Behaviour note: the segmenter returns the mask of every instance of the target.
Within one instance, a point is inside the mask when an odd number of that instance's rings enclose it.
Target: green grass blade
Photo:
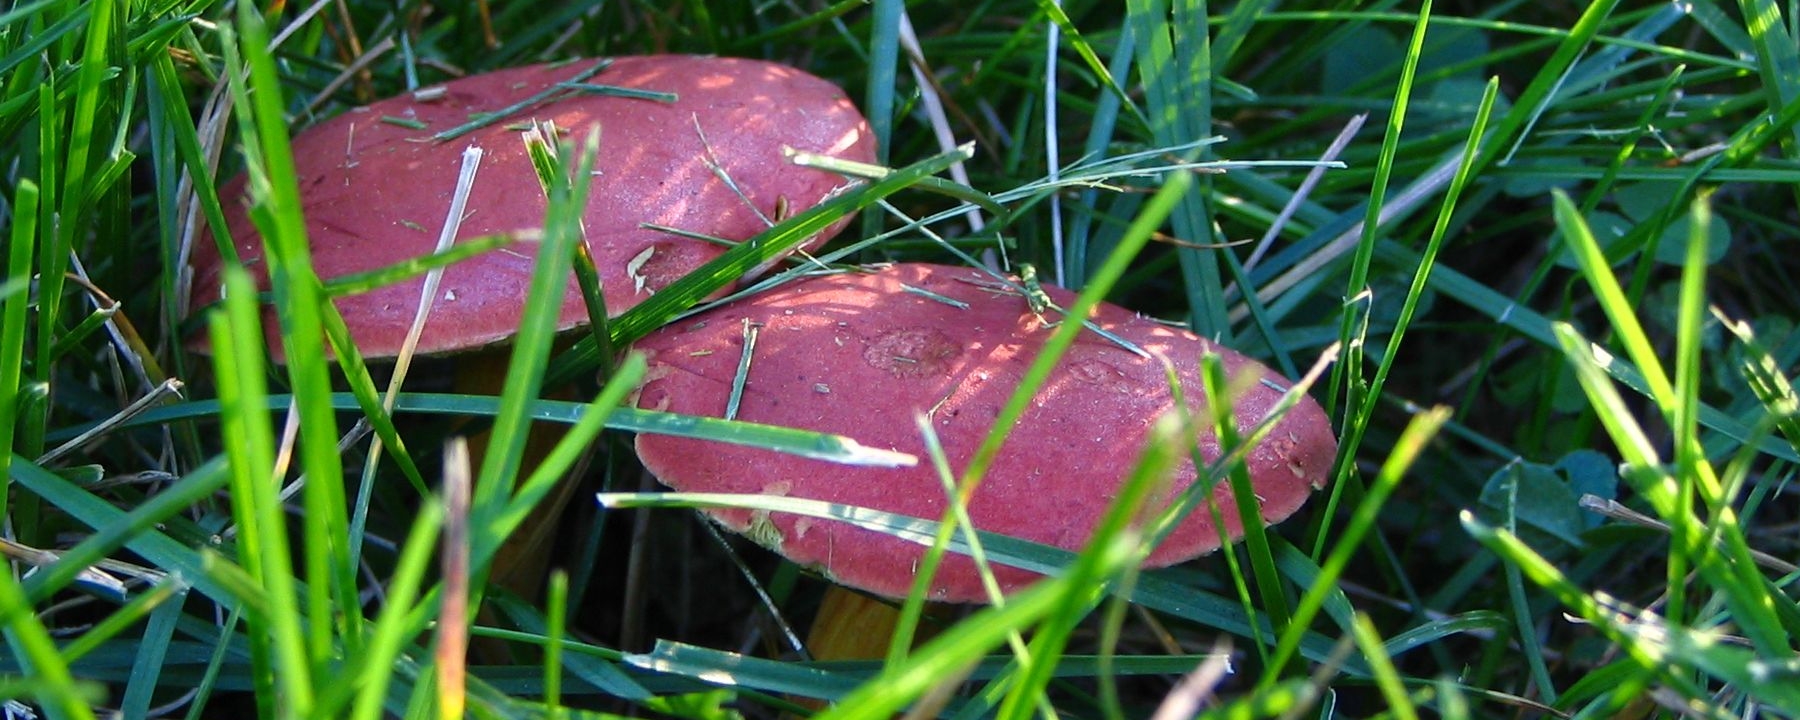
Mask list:
[[[1182,145],[1212,136],[1212,93],[1214,77],[1205,1],[1175,0],[1173,9],[1166,0],[1130,0],[1125,22],[1133,28],[1138,44],[1137,66],[1145,90],[1146,108],[1154,143],[1166,147]],[[1199,335],[1229,344],[1231,333],[1223,299],[1223,285],[1214,251],[1187,247],[1177,250],[1192,328]],[[1184,197],[1173,215],[1174,234],[1192,243],[1211,244],[1217,242],[1212,230],[1211,181],[1202,177],[1195,192]]]
[[[901,0],[873,0],[869,27],[871,32],[864,97],[864,108],[876,141],[876,162],[886,165],[890,156],[896,112],[897,79],[900,62],[899,33],[901,16],[905,11],[905,3]],[[864,228],[866,233],[875,228]]]
[[[232,86],[252,161],[249,188],[253,203],[251,215],[262,235],[281,328],[288,375],[299,419],[300,465],[307,478],[301,493],[304,512],[303,566],[308,579],[305,615],[315,621],[306,625],[307,651],[314,675],[325,675],[338,638],[354,645],[360,640],[343,625],[361,614],[356,596],[356,567],[349,557],[347,504],[343,487],[343,465],[337,453],[337,423],[327,401],[331,384],[326,364],[320,306],[325,300],[312,267],[283,104],[281,86],[269,48],[266,25],[253,5],[238,5],[237,28],[246,79]]]
[[[169,647],[176,631],[188,589],[183,578],[167,578],[134,600],[134,605],[141,601],[144,608],[150,612],[150,619],[138,644],[138,651],[133,673],[119,706],[122,715],[129,717],[148,717],[155,690],[160,684]],[[97,628],[82,637],[100,634]],[[125,608],[115,615],[126,616]]]
[[[654,699],[653,693],[623,671],[614,663],[625,656],[616,651],[589,646],[589,652],[566,657],[566,670],[572,675],[591,684],[608,696],[645,704]],[[510,639],[533,642],[546,648],[551,644],[551,621],[542,610],[511,598],[498,598],[493,601],[522,632],[512,635]],[[555,645],[566,650],[571,645],[566,641],[559,641]]]
[[[1721,593],[1737,622],[1761,652],[1771,655],[1789,653],[1787,635],[1773,609],[1775,602],[1749,553],[1735,515],[1729,507],[1716,507],[1713,529],[1724,541],[1724,555],[1715,554],[1700,534],[1701,523],[1696,519],[1674,520],[1677,515],[1693,512],[1680,504],[1679,484],[1661,461],[1655,447],[1599,368],[1609,354],[1581,338],[1569,325],[1558,324],[1558,337],[1596,414],[1626,461],[1620,475],[1646,500],[1666,524],[1686,529],[1686,536],[1671,536],[1670,554],[1687,554],[1703,578]]]
[[[1762,343],[1748,323],[1719,317],[1721,324],[1736,336],[1745,349],[1746,358],[1739,370],[1783,436],[1791,447],[1800,450],[1800,395],[1796,394],[1791,380],[1785,375],[1780,363]]]
[[[1290,618],[1287,600],[1277,574],[1255,489],[1252,485],[1247,466],[1236,451],[1244,444],[1235,415],[1236,399],[1243,390],[1226,377],[1219,355],[1209,354],[1201,359],[1201,376],[1209,417],[1204,420],[1218,442],[1220,455],[1233,458],[1227,468],[1226,477],[1234,498],[1240,498],[1234,504],[1243,532],[1244,551],[1250,559],[1251,574],[1263,612],[1269,619],[1274,638],[1286,632]],[[1232,576],[1245,600],[1246,612],[1254,610],[1243,587],[1247,584],[1233,561]],[[1269,637],[1257,637],[1258,651],[1265,664],[1270,658]],[[1210,494],[1207,499],[1209,512],[1214,514],[1216,527],[1226,527]],[[1270,667],[1270,671],[1280,675],[1285,669]],[[1228,554],[1228,558],[1236,558],[1234,547]]]
[[[525,238],[510,234],[498,234],[458,239],[453,246],[443,251],[414,257],[389,265],[361,272],[338,276],[322,284],[324,295],[332,297],[356,294],[404,281],[431,271],[516,243]]]
[[[95,532],[74,547],[62,552],[59,562],[36,573],[22,582],[29,599],[38,603],[72,583],[80,572],[121,547],[128,547],[147,562],[165,570],[180,572],[207,595],[228,604],[234,599],[231,594],[201,578],[201,564],[196,552],[154,528],[228,485],[224,461],[215,461],[202,466],[128,512],[57,474],[15,456],[9,477],[17,487],[45,500]]]
[[[369,639],[365,654],[355,659],[360,665],[360,673],[345,673],[358,677],[358,682],[336,684],[328,688],[320,702],[321,709],[335,715],[347,697],[351,697],[351,717],[357,720],[373,720],[382,716],[388,694],[388,688],[394,678],[394,665],[412,638],[403,624],[417,597],[431,564],[434,538],[438,537],[444,518],[443,503],[428,501],[420,504],[419,512],[408,534],[389,584],[385,607],[369,629]]]
[[[1171,174],[1128,229],[1105,263],[1093,273],[1088,285],[1064,313],[1067,317],[1084,318],[1124,274],[1128,266],[1148,242],[1155,230],[1184,200],[1191,185],[1188,174]],[[996,458],[1007,434],[1029,406],[1032,397],[1047,380],[1055,364],[1084,328],[1081,323],[1068,322],[1060,324],[1020,380],[1019,386],[995,418],[993,427],[972,456],[959,484],[965,499],[979,486],[979,482]]]
[[[1655,672],[1661,682],[1666,683],[1690,699],[1704,698],[1708,694],[1686,676],[1677,672],[1666,663],[1667,653],[1659,641],[1631,631],[1620,622],[1620,614],[1633,615],[1615,599],[1603,593],[1588,593],[1575,585],[1549,562],[1510,533],[1484,524],[1465,511],[1461,518],[1466,530],[1485,546],[1517,566],[1535,583],[1551,591],[1562,603],[1591,624],[1643,668]]]
[[[1339,324],[1338,342],[1345,348],[1345,359],[1334,367],[1328,396],[1334,402],[1344,392],[1348,408],[1355,411],[1359,421],[1376,403],[1380,391],[1368,385],[1362,374],[1362,334],[1357,328],[1368,321],[1364,306],[1370,291],[1369,276],[1388,190],[1427,29],[1430,23],[1432,3],[1426,0],[1420,8],[1396,87],[1374,173],[1357,246],[1343,297],[1347,298]],[[1339,482],[1333,491],[1335,499],[1343,480],[1348,479],[1352,453],[1341,453],[1340,468],[1335,468],[1334,477]],[[1363,422],[1348,422],[1343,432],[1351,448],[1360,444],[1356,436],[1362,431]],[[1428,267],[1421,261],[1421,272]]]
[[[549,628],[543,665],[544,681],[544,703],[550,707],[551,718],[559,718],[565,713],[561,707],[562,655],[564,637],[567,631],[567,599],[568,581],[566,573],[557,570],[550,578],[548,606],[549,612],[548,624]]]
[[[144,590],[60,649],[65,662],[72,665],[98,650],[155,610],[167,618],[161,623],[171,634],[174,628],[169,622],[174,618],[165,609],[172,606],[165,601],[185,594],[187,587],[183,579],[166,577]],[[167,650],[167,640],[161,643],[143,642],[134,668],[158,667],[162,661],[160,657],[143,658],[146,653]],[[132,689],[127,689],[127,700],[121,705],[131,706]],[[155,678],[153,673],[145,682],[154,688]],[[142,686],[138,677],[134,675],[132,686]],[[146,632],[154,637],[155,628]],[[174,603],[175,610],[179,611],[179,603]]]
[[[1030,646],[1032,662],[1023,672],[1000,707],[998,716],[1003,719],[1021,720],[1050,699],[1045,694],[1058,659],[1062,657],[1075,627],[1104,596],[1098,591],[1142,563],[1153,547],[1143,541],[1147,502],[1166,482],[1186,447],[1186,428],[1175,419],[1164,415],[1150,430],[1150,442],[1138,463],[1119,488],[1107,512],[1093,530],[1092,538],[1060,580],[1071,584],[1076,591],[1063,595],[1034,631]]]
[[[48,631],[40,621],[11,572],[0,572],[0,618],[7,630],[6,643],[12,656],[21,659],[27,666],[26,675],[35,701],[43,706],[48,716],[54,720],[88,720],[95,717],[82,691],[65,663]]]
[[[6,477],[12,463],[20,392],[24,387],[23,364],[26,354],[27,315],[31,301],[29,290],[32,274],[32,252],[36,244],[36,230],[38,191],[36,184],[26,178],[18,183],[12,200],[13,220],[10,236],[5,284],[11,291],[0,297],[0,372],[0,477]],[[8,496],[0,492],[0,517],[9,517]]]
[[[589,136],[570,175],[558,173],[550,190],[545,219],[545,236],[534,261],[524,312],[508,363],[508,377],[504,387],[489,444],[477,476],[471,521],[472,527],[483,527],[514,490],[530,421],[524,408],[541,390],[550,345],[570,269],[574,243],[581,242],[580,212],[585,206],[589,184],[574,179],[589,177],[597,149],[597,137]],[[525,134],[524,142],[529,147],[535,134],[539,143],[546,141],[534,130]]]
[[[1711,206],[1702,195],[1693,201],[1677,307],[1674,405],[1668,417],[1674,437],[1679,439],[1675,445],[1675,460],[1680,486],[1680,504],[1690,508],[1695,500],[1698,480],[1708,473],[1700,467],[1708,462],[1702,449],[1697,413],[1701,403],[1703,324],[1706,317],[1706,288],[1708,232],[1711,224]],[[1687,571],[1685,554],[1671,554],[1668,570],[1670,596],[1666,611],[1670,623],[1683,624],[1687,617],[1685,579]],[[1685,513],[1671,518],[1671,536],[1687,537],[1687,528],[1676,525],[1690,519]],[[1728,502],[1724,497],[1712,497],[1708,504]]]
[[[1596,38],[1604,22],[1618,4],[1618,0],[1597,0],[1586,7],[1552,55],[1542,63],[1537,73],[1515,101],[1512,110],[1501,118],[1486,146],[1474,173],[1481,176],[1494,161],[1511,157],[1519,144],[1523,143],[1525,131],[1543,115],[1555,93],[1559,91],[1568,73],[1577,59]]]
[[[251,628],[252,655],[260,688],[258,698],[272,697],[277,690],[292,699],[297,709],[309,709],[312,694],[311,663],[307,660],[285,519],[278,499],[273,426],[266,408],[267,389],[262,367],[263,339],[258,311],[249,291],[255,286],[243,269],[234,267],[226,270],[226,312],[210,317],[221,417],[221,434],[230,464],[239,557],[247,574],[262,587],[270,605],[269,614],[251,613],[247,620]]]
[[[1479,150],[1499,88],[1498,78],[1491,78],[1486,85],[1480,104],[1476,111],[1468,138],[1425,247],[1415,268],[1412,279],[1373,379],[1369,382],[1367,401],[1358,409],[1355,420],[1347,424],[1345,444],[1351,447],[1360,447],[1362,434],[1368,426],[1390,373],[1398,361],[1398,352],[1428,286],[1460,199],[1473,178],[1471,174],[1478,162]]]
[[[858,210],[970,157],[971,150],[964,148],[956,152],[940,154],[899,169],[880,180],[831,199],[770,228],[701,266],[615,318],[611,324],[613,347],[623,347],[667,323],[711,294],[742,277],[747,271],[783,255],[845,214]],[[555,361],[544,381],[552,386],[592,374],[599,362],[593,341],[584,340]]]
[[[472,529],[472,564],[477,571],[486,568],[503,539],[508,537],[522,525],[535,507],[551,494],[564,475],[597,439],[607,420],[624,400],[641,382],[647,366],[642,356],[634,353],[625,360],[593,402],[584,408],[579,418],[564,436],[519,485],[517,491],[504,501],[504,507],[487,522]]]
[[[1351,635],[1374,671],[1374,683],[1380,691],[1389,713],[1401,720],[1418,720],[1417,711],[1392,660],[1387,653],[1384,645],[1369,616],[1358,613],[1351,626]]]
[[[619,407],[606,417],[605,426],[610,429],[634,432],[648,432],[760,447],[805,457],[849,464],[890,467],[915,465],[918,459],[909,454],[865,446],[848,437],[745,422]],[[494,416],[500,412],[499,398],[483,396],[401,392],[397,397],[395,411],[401,413]],[[220,410],[218,401],[190,401],[147,411],[121,426],[132,427],[215,415]],[[535,399],[525,407],[531,420],[571,424],[578,422],[585,412],[586,403]],[[359,401],[347,392],[330,395],[331,407],[340,410],[359,410]],[[291,396],[271,395],[266,406],[273,411],[286,408],[292,401]],[[85,425],[61,431],[51,437],[75,436]]]
[[[1788,28],[1783,24],[1781,7],[1771,0],[1739,0],[1738,4],[1745,19],[1745,28],[1754,46],[1754,55],[1768,109],[1773,112],[1800,99],[1800,53]],[[1781,141],[1786,157],[1793,158],[1800,150],[1800,129],[1789,129]],[[1790,4],[1789,11],[1795,10]]]

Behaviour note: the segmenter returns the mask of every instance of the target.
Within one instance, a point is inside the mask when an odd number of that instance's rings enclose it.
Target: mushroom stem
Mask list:
[[[806,638],[806,650],[814,661],[857,660],[883,659],[887,656],[901,617],[901,609],[891,601],[834,584],[826,589]],[[912,640],[912,646],[916,647],[937,634],[940,619],[951,617],[955,611],[952,605],[927,602],[922,614],[926,621],[920,624]],[[800,698],[800,704],[815,709],[823,709],[825,702]]]
[[[815,660],[839,660],[878,659],[886,656],[900,617],[899,609],[884,601],[834,584],[827,589],[806,639],[806,648]]]
[[[519,530],[506,538],[497,550],[490,566],[489,582],[529,601],[540,597],[550,560],[549,546],[554,540],[558,524],[556,520],[573,496],[577,484],[567,477],[558,484],[557,489],[534,508]],[[503,352],[487,351],[460,358],[455,362],[454,392],[475,395],[499,395],[507,375],[508,355]],[[539,423],[530,430],[524,447],[520,466],[522,475],[539,464],[564,437],[562,427]],[[485,430],[471,436],[469,443],[473,466],[478,468],[487,450],[490,434]],[[558,390],[545,390],[545,396],[568,400],[572,395]]]

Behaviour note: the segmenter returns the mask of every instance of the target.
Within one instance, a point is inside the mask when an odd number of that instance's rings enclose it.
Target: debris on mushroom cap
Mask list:
[[[638,342],[651,367],[637,401],[642,408],[720,417],[742,356],[745,322],[759,326],[736,418],[847,435],[866,445],[925,455],[913,414],[926,411],[954,469],[963,468],[1053,330],[1028,305],[1024,297],[978,270],[906,263],[869,274],[840,274],[804,280],[663,328]],[[1146,445],[1151,425],[1174,405],[1162,365],[1092,331],[1082,332],[1011,434],[968,507],[977,528],[1074,550],[1084,543]],[[751,448],[647,434],[637,438],[637,453],[654,475],[677,490],[794,496],[864,507],[937,520],[946,508],[946,496],[931,466],[885,469],[840,466]],[[908,593],[921,545],[828,520],[727,509],[712,515],[740,533],[754,528],[756,540],[844,584],[891,597]],[[1189,334],[1103,303],[1089,322],[1176,366],[1185,397],[1202,418],[1199,361],[1205,353],[1217,353],[1242,392],[1233,409],[1240,430],[1251,430],[1277,403],[1288,384],[1253,360]],[[1304,398],[1246,458],[1265,521],[1286,519],[1326,480],[1337,450],[1328,419],[1315,402]],[[1222,534],[1202,508],[1190,514],[1148,558],[1152,566],[1168,565],[1219,548]],[[986,599],[970,559],[947,555],[928,599],[958,603]],[[1229,487],[1221,481],[1215,490],[1230,539],[1242,535]],[[1159,507],[1165,507],[1197,477],[1195,466],[1185,461]],[[1008,591],[1033,581],[1035,574],[996,565],[996,578]],[[1216,459],[1220,447],[1209,430],[1197,440],[1205,459]],[[1074,293],[1046,286],[1051,301],[1067,308]]]
[[[863,118],[837,86],[796,69],[758,60],[685,56],[644,56],[582,61],[508,69],[445,83],[441,93],[407,94],[347,112],[295,136],[293,149],[315,266],[325,280],[431,254],[449,209],[463,149],[474,144],[486,151],[457,238],[540,228],[546,203],[515,125],[532,119],[550,121],[580,140],[597,124],[602,138],[584,223],[609,313],[617,315],[727,248],[641,226],[647,222],[727,240],[743,240],[760,232],[786,208],[796,213],[818,204],[849,183],[838,174],[795,166],[784,158],[784,146],[861,162],[873,162],[875,141]],[[507,339],[517,330],[536,245],[522,241],[447,267],[418,351],[429,354],[478,347]],[[395,355],[414,315],[424,278],[335,299],[364,355]],[[245,209],[243,177],[224,186],[227,220],[240,260],[266,283],[262,244]],[[502,110],[595,69],[597,63],[610,63],[582,83],[669,94],[674,98],[624,97],[607,90],[569,89],[446,141],[431,136],[467,124],[480,113]],[[214,240],[203,236],[194,248],[193,308],[218,300],[222,267]],[[586,314],[572,279],[558,324],[563,330],[585,322]],[[814,247],[842,227],[842,221],[809,241]]]

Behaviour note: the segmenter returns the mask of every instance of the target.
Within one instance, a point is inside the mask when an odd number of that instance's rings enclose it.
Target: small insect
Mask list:
[[[1028,310],[1035,315],[1045,328],[1055,328],[1061,324],[1062,319],[1052,320],[1045,313],[1053,311],[1060,316],[1067,316],[1067,311],[1055,303],[1045,290],[1034,266],[1027,263],[1021,263],[1018,267],[1019,284],[1015,287],[1009,283],[1003,285],[976,281],[967,281],[994,292],[1019,294],[1026,302]],[[1150,357],[1148,353],[1133,343],[1087,320],[1082,320],[1081,324],[1087,329],[1128,351],[1146,359]]]
[[[1052,321],[1043,316],[1045,312],[1052,309],[1061,310],[1054,305],[1049,296],[1044,290],[1033,265],[1028,263],[1021,263],[1018,268],[1022,294],[1031,312],[1036,315],[1048,327],[1054,327],[1060,324],[1060,320]]]

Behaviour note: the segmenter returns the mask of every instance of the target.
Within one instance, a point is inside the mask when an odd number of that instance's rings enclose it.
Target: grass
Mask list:
[[[823,697],[827,716],[1086,717],[1349,715],[1353,716],[1800,716],[1794,575],[1796,504],[1788,486],[1800,457],[1798,265],[1785,246],[1800,229],[1800,30],[1793,6],[1776,3],[1208,3],[1197,0],[916,2],[310,3],[37,0],[0,8],[0,200],[6,263],[0,282],[0,516],[14,572],[0,573],[0,699],[51,717],[607,716],[770,717]],[[678,495],[640,486],[628,432],[677,432],[858,463],[900,460],[833,436],[728,422],[680,420],[620,407],[645,367],[610,352],[672,321],[741,275],[848,214],[858,218],[821,260],[1032,263],[1052,281],[1194,328],[1295,377],[1320,367],[1309,393],[1329,409],[1343,443],[1331,484],[1297,517],[1219,555],[1160,571],[1134,568],[1152,527],[1134,525],[1132,499],[1188,450],[1172,427],[1144,453],[1103,531],[1074,553],[964,529],[956,513],[926,522],[796,499]],[[667,51],[775,58],[833,80],[869,113],[890,173],[781,223],[564,347],[540,301],[525,319],[506,389],[494,397],[439,392],[424,361],[390,403],[377,388],[391,370],[363,363],[328,297],[439,269],[461,254],[322,283],[313,272],[287,140],[293,132],[353,106],[469,73],[542,61]],[[753,547],[708,536],[687,509],[720,504],[835,517],[992,561],[1054,572],[1054,579],[965,617],[887,662],[811,663],[784,642],[770,617],[803,621],[825,583]],[[249,276],[234,272],[222,306],[189,318],[182,266],[198,226],[223,227],[222,179],[247,175],[283,326],[265,339]],[[572,508],[556,556],[569,559],[541,602],[483,586],[497,547],[572,467],[604,501]],[[566,145],[542,165],[549,212],[533,293],[556,293],[585,262],[571,253],[584,164],[608,149]],[[462,468],[442,450],[461,426],[444,417],[493,429],[482,465]],[[570,438],[535,467],[519,460],[528,427],[566,424]],[[515,662],[465,665],[462,638],[509,647]],[[473,476],[474,502],[445,504],[450,478]],[[939,474],[968,488],[986,469],[981,460]],[[540,388],[574,384],[588,402],[540,400]],[[263,348],[279,341],[293,362],[273,367]],[[1227,461],[1212,469],[1222,483],[1246,479]],[[210,357],[187,352],[194,335],[212,337]],[[180,398],[153,398],[170,380],[186,384]]]

